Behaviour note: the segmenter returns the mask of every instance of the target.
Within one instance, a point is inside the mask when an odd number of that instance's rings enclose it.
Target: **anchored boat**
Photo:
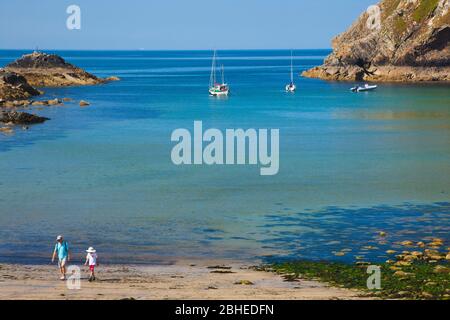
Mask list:
[[[287,86],[286,84],[285,90],[288,92],[295,92],[296,88],[296,85],[294,84],[293,73],[293,59],[292,50],[291,52],[291,63],[290,74],[291,80],[289,84]]]
[[[372,85],[366,84],[363,86],[356,86],[351,88],[350,90],[353,92],[358,92],[371,91],[376,89],[377,87],[377,85]]]
[[[221,69],[221,83],[217,83],[216,71],[217,67],[216,66],[217,55],[215,50],[214,49],[210,79],[209,90],[209,94],[213,96],[227,96],[229,93],[229,86],[225,82],[224,70],[224,66],[222,64]]]

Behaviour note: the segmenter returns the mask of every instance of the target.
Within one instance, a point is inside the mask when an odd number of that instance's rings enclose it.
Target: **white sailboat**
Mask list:
[[[291,80],[289,84],[287,86],[286,84],[285,90],[288,92],[295,92],[296,88],[296,86],[294,82],[293,69],[293,59],[292,50],[291,52],[291,65],[290,74]]]
[[[216,72],[216,63],[217,57],[215,49],[214,51],[210,78],[209,89],[209,94],[213,96],[227,96],[229,93],[229,87],[225,82],[224,70],[224,66],[222,64],[221,69],[221,83],[217,83]]]

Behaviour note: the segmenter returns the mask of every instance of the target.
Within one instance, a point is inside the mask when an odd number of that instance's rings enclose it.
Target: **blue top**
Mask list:
[[[58,254],[58,258],[61,260],[64,259],[68,257],[68,252],[69,248],[67,243],[68,242],[64,241],[61,243],[57,242],[55,246],[55,250]]]

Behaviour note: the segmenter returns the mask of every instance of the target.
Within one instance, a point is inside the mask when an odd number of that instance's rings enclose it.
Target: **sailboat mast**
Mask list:
[[[224,66],[223,63],[221,67],[222,69],[222,84],[225,84],[224,71]]]
[[[210,87],[214,86],[216,82],[216,69],[215,71],[216,63],[216,52],[214,49],[214,53],[213,55],[211,71],[210,80]]]
[[[292,49],[291,52],[291,83],[293,83],[293,58]]]
[[[214,86],[217,81],[216,72],[216,66],[217,54],[215,50],[214,52],[214,73],[213,78],[214,82],[213,84]]]

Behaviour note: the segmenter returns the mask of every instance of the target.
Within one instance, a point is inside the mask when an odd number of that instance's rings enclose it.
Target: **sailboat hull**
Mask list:
[[[213,96],[227,96],[229,93],[229,89],[221,91],[216,91],[218,90],[211,88],[213,89],[209,89],[209,94]]]
[[[296,88],[296,86],[294,85],[286,85],[286,86],[285,88],[287,92],[295,92]]]

